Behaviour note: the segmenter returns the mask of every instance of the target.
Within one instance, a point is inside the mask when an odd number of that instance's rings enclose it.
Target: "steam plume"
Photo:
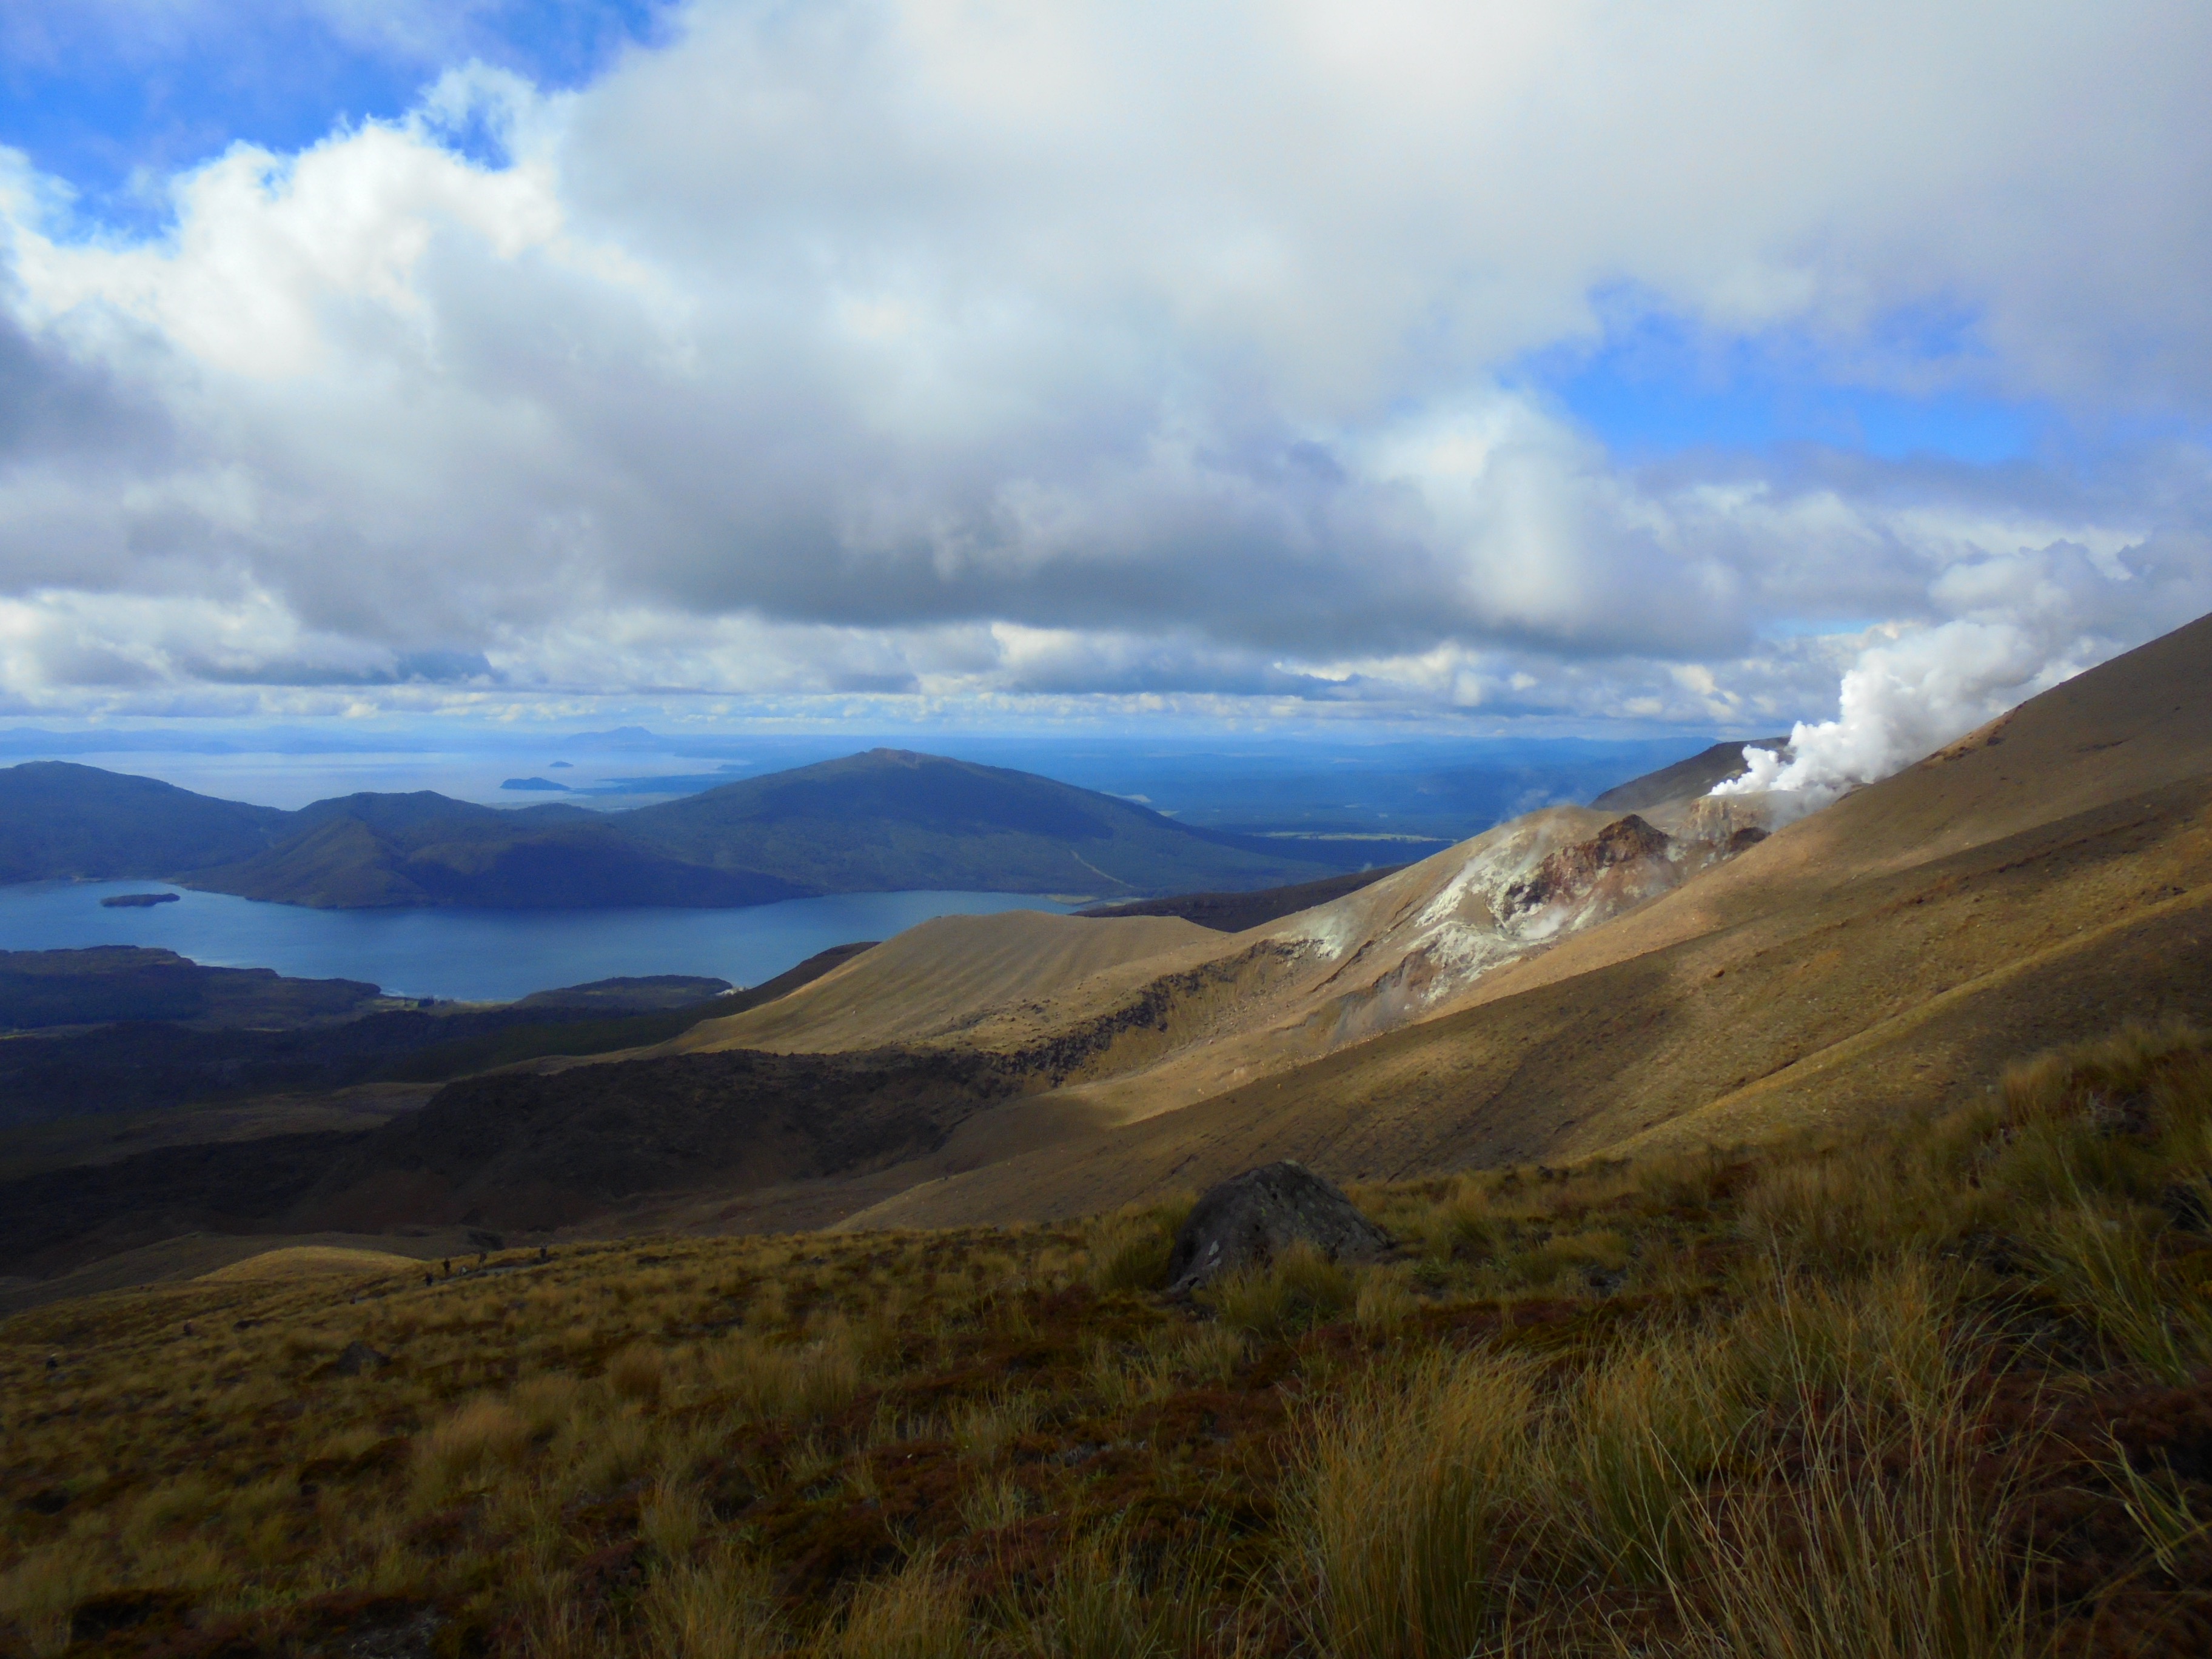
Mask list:
[[[1792,731],[1789,755],[1747,746],[1747,773],[1712,789],[1714,796],[1774,792],[1778,823],[1814,811],[1855,788],[1887,776],[2033,696],[2080,672],[2090,662],[2015,623],[1959,620],[1870,648],[1841,678],[1839,719],[1818,724],[1798,723]]]

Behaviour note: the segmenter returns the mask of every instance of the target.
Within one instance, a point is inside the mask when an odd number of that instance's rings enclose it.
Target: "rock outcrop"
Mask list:
[[[1176,1235],[1168,1269],[1170,1293],[1186,1293],[1237,1271],[1263,1266],[1291,1245],[1304,1243],[1335,1261],[1370,1261],[1390,1247],[1389,1236],[1358,1212],[1338,1187],[1297,1162],[1283,1161],[1248,1170],[1212,1188],[1199,1200]]]
[[[1665,857],[1674,847],[1671,838],[1632,812],[1607,826],[1595,838],[1559,849],[1546,858],[1531,876],[1506,888],[1504,909],[1508,915],[1584,894],[1605,871],[1638,860]]]

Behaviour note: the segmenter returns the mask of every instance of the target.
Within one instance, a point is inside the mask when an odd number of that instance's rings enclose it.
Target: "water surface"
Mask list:
[[[933,916],[1028,908],[1064,913],[1073,907],[1026,895],[950,890],[838,895],[735,909],[645,908],[533,911],[453,909],[325,910],[268,903],[142,882],[0,885],[0,950],[48,950],[112,944],[165,947],[208,966],[267,967],[292,977],[368,980],[392,995],[482,1000],[509,1000],[538,990],[618,975],[682,974],[720,976],[740,985],[758,984],[823,949],[854,940],[882,939]],[[103,908],[99,900],[116,893],[178,891],[181,902],[146,909]]]

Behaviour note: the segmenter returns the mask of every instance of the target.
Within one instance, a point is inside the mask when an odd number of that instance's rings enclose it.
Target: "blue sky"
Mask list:
[[[41,172],[72,188],[87,223],[143,233],[167,227],[173,215],[163,188],[169,175],[206,161],[240,142],[281,152],[301,149],[341,126],[402,118],[447,67],[472,59],[517,73],[550,90],[586,83],[630,43],[651,40],[664,9],[642,0],[500,0],[430,7],[398,0],[390,6],[201,3],[148,9],[93,0],[80,6],[11,0],[0,9],[0,143],[23,151]]]
[[[0,720],[587,722],[617,707],[647,720],[995,726],[1766,731],[1919,701],[1939,732],[2211,607],[2211,149],[2193,68],[2212,52],[2202,7],[2131,0],[2100,10],[1695,0],[1662,14],[1574,0],[1540,9],[1411,0],[1387,8],[1050,0],[1000,9],[887,0],[444,3],[419,0],[0,0]]]
[[[1780,445],[1820,446],[1895,461],[1923,455],[1984,465],[2033,455],[2052,431],[2054,411],[2037,400],[2001,398],[1972,389],[1972,325],[1955,319],[1942,330],[1893,330],[1878,363],[1853,364],[1799,333],[1704,339],[1680,319],[1661,313],[1627,314],[1614,311],[1601,343],[1553,349],[1527,364],[1528,378],[1620,453],[1634,459],[1694,448],[1761,449]],[[1964,368],[1966,384],[1917,394],[1880,383],[1913,376],[1948,379]]]

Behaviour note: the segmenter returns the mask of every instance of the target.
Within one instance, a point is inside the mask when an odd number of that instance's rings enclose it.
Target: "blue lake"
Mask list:
[[[333,911],[268,903],[141,882],[0,885],[0,950],[49,950],[113,944],[165,947],[205,965],[270,968],[289,976],[374,981],[391,995],[492,1001],[618,975],[683,974],[720,976],[743,986],[760,983],[819,951],[849,941],[884,939],[933,916],[1028,908],[1064,913],[1074,907],[1030,896],[955,890],[838,895],[738,909],[702,910],[657,908],[540,911],[434,909]],[[176,890],[180,900],[148,908],[102,908],[100,899],[116,893]]]

